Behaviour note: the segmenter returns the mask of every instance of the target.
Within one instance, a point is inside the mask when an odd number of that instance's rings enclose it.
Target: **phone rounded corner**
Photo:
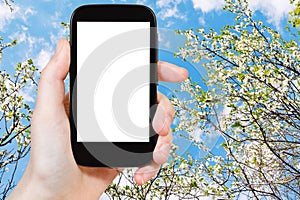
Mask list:
[[[83,9],[90,7],[92,5],[85,4],[87,5],[81,5],[74,9],[71,15],[70,20],[70,26],[74,20],[74,18],[75,20],[79,12]]]
[[[156,15],[153,9],[145,5],[141,5],[143,4],[139,5],[140,6],[144,9],[148,11],[150,16],[152,17],[154,25],[155,25],[156,28],[157,26],[157,22]]]

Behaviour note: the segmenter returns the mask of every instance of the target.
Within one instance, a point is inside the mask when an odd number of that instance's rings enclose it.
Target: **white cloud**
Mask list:
[[[170,41],[168,41],[164,43],[164,45],[167,49],[171,47],[171,45]]]
[[[19,7],[17,6],[14,7],[14,11],[12,13],[7,5],[6,7],[2,2],[0,5],[0,30],[3,31],[4,27],[10,24],[12,20],[16,18],[17,12],[19,11]]]
[[[67,38],[69,33],[69,29],[65,27],[62,26],[61,23],[63,21],[62,16],[62,12],[56,11],[51,17],[51,24],[54,30],[50,32],[50,40],[52,45],[55,45],[61,37],[62,38]]]
[[[170,5],[172,2],[172,0],[157,0],[156,5],[158,8],[166,7]],[[175,2],[177,5],[179,1],[180,4],[180,1],[176,0],[175,1]]]
[[[205,25],[205,20],[204,16],[203,16],[199,17],[198,21],[199,19],[199,24],[201,25]]]
[[[21,25],[21,29],[24,31],[27,31],[28,29],[28,27]]]
[[[44,38],[39,37],[35,37],[29,34],[29,32],[25,31],[19,32],[21,31],[17,32],[10,37],[13,39],[18,39],[19,41],[19,43],[24,42],[24,46],[22,47],[26,48],[26,51],[22,50],[22,54],[26,53],[24,57],[27,59],[30,58],[35,57],[37,58],[39,56],[32,56],[34,55],[38,55],[38,53],[42,48],[51,50],[53,49],[48,42],[46,42]],[[24,38],[25,40],[23,41]],[[25,35],[25,38],[24,37]]]
[[[289,0],[248,0],[249,3],[249,7],[254,11],[259,11],[266,17],[268,22],[273,24],[278,28],[280,28],[280,22],[287,16],[289,11],[290,11],[294,8],[291,4],[290,6]],[[203,13],[207,13],[213,11],[217,11],[221,9],[225,5],[225,1],[223,0],[192,0],[193,5],[194,9],[198,9],[202,11]]]
[[[18,43],[22,43],[22,42],[26,41],[26,34],[27,33],[18,31],[16,32],[12,35],[8,37],[12,40],[16,39],[18,42]]]
[[[137,0],[136,3],[137,4],[146,4],[147,2],[147,0]]]
[[[60,28],[57,28],[55,33],[51,32],[50,34],[50,38],[51,44],[57,44],[58,40],[61,38],[66,38],[68,36],[69,30],[66,28],[61,26]]]
[[[36,11],[32,8],[27,8],[24,13],[26,14],[24,15],[34,15],[38,12]]]
[[[268,22],[273,24],[278,28],[280,28],[280,23],[284,18],[288,16],[288,12],[289,12],[294,8],[292,7],[294,6],[290,5],[289,0],[270,0],[266,1],[256,0],[249,0],[249,6],[252,10],[257,11],[257,10],[267,17]]]
[[[52,49],[42,49],[38,54],[36,58],[35,57],[34,62],[41,71],[46,65],[49,61],[51,57],[53,52]]]
[[[175,24],[175,22],[173,21],[168,21],[166,25],[167,29],[168,28]]]
[[[26,24],[28,23],[27,20],[29,17],[37,14],[37,11],[32,8],[33,7],[30,7],[22,9],[22,13],[21,11],[19,15],[20,17]]]
[[[164,34],[166,33],[160,32],[159,32],[158,36],[158,40],[159,44],[163,46],[164,48],[169,49],[171,46],[171,41],[167,39],[170,39]]]
[[[14,39],[18,40],[18,44],[22,47],[27,49],[25,50],[27,51],[21,50],[20,55],[22,55],[22,59],[26,59],[34,57],[36,57],[35,61],[36,60],[40,60],[38,67],[43,67],[44,62],[42,62],[42,57],[38,57],[42,55],[46,56],[46,50],[49,51],[53,50],[53,47],[47,42],[46,42],[44,38],[32,36],[28,31],[28,28],[24,26],[21,26],[20,30],[17,31],[9,36],[9,39],[14,40]],[[44,51],[40,51],[43,47]],[[49,56],[46,57],[49,58]],[[35,56],[32,55],[37,55]]]
[[[199,9],[204,13],[206,13],[214,10],[218,10],[222,8],[225,3],[225,1],[223,0],[192,0],[194,8],[195,9]]]
[[[11,22],[15,19],[22,19],[26,24],[27,22],[27,18],[32,15],[34,15],[37,13],[34,9],[29,7],[25,8],[23,5],[22,8],[20,6],[16,5],[13,6],[14,9],[12,13],[9,8],[9,7],[2,3],[0,5],[0,30],[3,31],[3,28],[4,30],[6,26],[10,25]]]
[[[35,86],[32,84],[33,85],[29,85],[25,87],[21,90],[20,95],[23,96],[24,100],[24,102],[30,103],[35,102],[34,93],[35,93],[34,88],[35,90]]]
[[[44,44],[45,43],[45,39],[44,38],[40,38],[28,35],[27,38],[28,45],[29,49],[29,51],[33,51],[32,50],[35,46],[39,46],[40,48],[41,44]]]
[[[164,12],[160,12],[160,15],[162,19],[163,20],[170,17],[174,17],[177,18],[178,14],[178,10],[177,6],[172,7],[174,8],[167,8]]]
[[[168,18],[173,18],[186,20],[187,18],[185,14],[180,12],[178,8],[178,5],[185,2],[183,1],[185,0],[158,0],[156,3],[156,7],[160,10],[157,15],[157,16],[163,20],[167,19]]]

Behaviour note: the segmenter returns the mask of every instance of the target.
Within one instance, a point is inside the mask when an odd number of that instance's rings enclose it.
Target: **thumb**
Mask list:
[[[65,39],[60,39],[57,45],[54,55],[49,62],[46,67],[42,70],[38,87],[38,92],[37,96],[35,109],[36,113],[40,116],[46,116],[52,119],[63,112],[64,112],[64,90],[65,92],[64,80],[66,77],[69,70],[70,60],[70,49],[69,42]]]
[[[71,150],[69,136],[69,121],[64,106],[64,93],[65,91],[64,80],[69,71],[70,59],[70,47],[68,41],[62,38],[58,43],[54,55],[41,73],[36,100],[36,104],[33,113],[31,127],[31,158],[37,162],[32,162],[40,165],[35,169],[44,169],[58,163],[62,163],[62,159],[59,155],[64,155],[64,159],[66,160],[67,156],[61,152],[66,152]],[[71,154],[67,154],[70,161],[72,159]]]

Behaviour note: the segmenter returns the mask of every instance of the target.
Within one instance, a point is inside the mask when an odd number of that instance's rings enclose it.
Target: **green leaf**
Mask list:
[[[196,181],[193,180],[190,184],[191,187],[197,187],[197,185]]]
[[[241,127],[241,125],[240,121],[237,121],[230,127],[235,128]]]
[[[29,59],[28,62],[29,65],[32,65],[33,64],[33,60],[31,59]]]

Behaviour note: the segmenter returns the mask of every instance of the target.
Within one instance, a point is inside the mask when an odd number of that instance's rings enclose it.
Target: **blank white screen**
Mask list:
[[[133,136],[137,133],[127,134],[121,129],[116,122],[112,112],[112,103],[113,93],[119,81],[131,71],[141,66],[149,65],[150,57],[150,22],[77,22],[77,142],[149,142],[149,130],[139,133],[138,137]],[[149,29],[149,35],[142,35],[146,48],[138,50],[133,50],[120,56],[111,62],[111,64],[105,68],[105,72],[98,80],[96,90],[93,96],[89,97],[80,95],[84,87],[89,87],[85,80],[80,80],[80,70],[88,56],[100,45],[113,37],[126,32],[137,29]],[[137,87],[132,93],[129,99],[122,98],[117,101],[126,101],[128,108],[128,113],[130,118],[135,125],[139,127],[149,127],[149,84]],[[87,131],[90,124],[82,123],[83,119],[90,116],[83,116],[78,108],[85,105],[85,98],[94,99],[94,109],[97,122],[103,134],[100,134],[95,131]],[[146,82],[150,83],[150,71],[141,75]],[[101,58],[106,55],[99,55],[99,63],[101,63]],[[93,74],[93,66],[89,70]]]

